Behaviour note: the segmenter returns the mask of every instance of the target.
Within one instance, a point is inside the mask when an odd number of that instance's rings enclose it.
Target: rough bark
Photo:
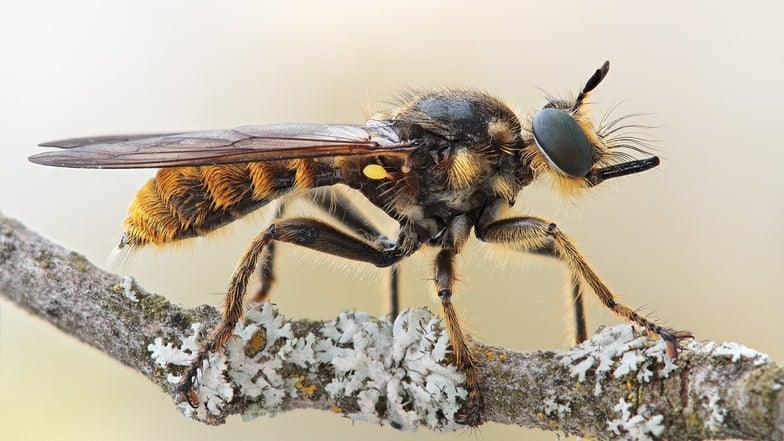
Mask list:
[[[224,352],[212,356],[202,369],[200,396],[203,404],[194,410],[172,392],[174,383],[207,331],[220,319],[220,313],[210,306],[184,308],[143,290],[129,279],[103,271],[79,255],[49,242],[0,214],[0,294],[67,333],[95,347],[142,374],[171,394],[183,414],[210,424],[221,424],[228,415],[240,414],[247,418],[299,408],[314,408],[408,430],[422,425],[435,430],[459,430],[453,418],[464,395],[463,376],[450,364],[451,354],[439,319],[423,309],[406,311],[394,323],[355,312],[344,313],[331,322],[286,319],[271,305],[254,307]],[[490,422],[519,425],[602,439],[731,439],[784,440],[784,369],[765,355],[736,343],[688,343],[674,362],[667,358],[664,344],[635,333],[628,325],[604,328],[587,342],[568,351],[521,353],[477,343],[485,402],[485,419]]]

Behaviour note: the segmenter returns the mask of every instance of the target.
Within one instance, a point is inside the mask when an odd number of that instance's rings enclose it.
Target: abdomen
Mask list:
[[[179,240],[203,235],[255,210],[288,192],[334,184],[340,181],[339,162],[333,158],[318,158],[208,166],[163,168],[139,190],[129,208],[129,214],[124,223],[124,232],[120,246],[162,245]]]

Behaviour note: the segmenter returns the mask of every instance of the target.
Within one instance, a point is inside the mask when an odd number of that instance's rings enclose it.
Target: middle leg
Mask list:
[[[571,293],[571,302],[573,311],[574,333],[574,339],[576,345],[587,340],[587,320],[585,312],[583,293],[582,286],[580,278],[573,275],[570,277]],[[555,258],[560,258],[551,244],[543,248],[530,250],[531,253]]]
[[[396,243],[385,236],[381,232],[367,216],[340,190],[332,187],[321,187],[307,191],[305,198],[314,205],[328,214],[341,225],[366,241],[377,244],[382,247],[389,248],[395,247]],[[259,266],[260,286],[253,296],[253,301],[260,303],[266,301],[275,278],[273,268],[275,253],[275,242],[270,242],[261,256]],[[392,319],[399,314],[399,266],[393,265],[390,271],[388,314]],[[278,205],[272,221],[278,222],[284,215],[286,209],[287,199],[277,201]]]
[[[308,192],[308,197],[313,204],[321,209],[341,224],[367,241],[386,247],[391,247],[396,245],[394,241],[385,236],[380,230],[340,188],[330,187],[319,187]],[[387,315],[393,320],[399,313],[400,304],[399,295],[399,269],[398,265],[393,265],[390,269]]]
[[[442,249],[437,256],[435,266],[435,282],[438,296],[441,300],[447,330],[455,357],[456,366],[466,374],[466,386],[468,390],[468,394],[459,413],[455,417],[457,422],[473,427],[482,424],[483,400],[479,384],[480,380],[473,350],[462,330],[458,317],[451,299],[453,286],[456,279],[454,264],[455,251],[451,249]]]

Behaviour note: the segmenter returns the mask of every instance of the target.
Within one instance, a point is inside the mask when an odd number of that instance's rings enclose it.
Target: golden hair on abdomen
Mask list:
[[[179,240],[204,235],[260,207],[290,191],[311,188],[315,186],[332,184],[329,178],[339,176],[335,171],[336,161],[329,159],[299,159],[251,163],[207,166],[163,168],[139,190],[130,206],[128,216],[124,223],[124,233],[119,247],[129,246],[162,245]]]

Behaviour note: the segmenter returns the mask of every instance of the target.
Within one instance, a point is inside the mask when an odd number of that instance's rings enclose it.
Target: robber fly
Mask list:
[[[260,266],[263,282],[256,299],[266,298],[271,278],[272,248],[276,242],[284,242],[384,268],[392,266],[426,246],[438,248],[433,274],[457,366],[465,373],[468,394],[456,418],[469,426],[481,425],[483,403],[476,360],[451,300],[456,278],[454,260],[472,233],[481,241],[503,244],[513,249],[552,256],[564,262],[569,269],[576,309],[577,340],[586,338],[581,294],[585,283],[613,313],[666,340],[670,357],[676,357],[678,342],[692,334],[665,328],[620,302],[591,267],[570,238],[553,223],[542,218],[509,214],[518,192],[538,178],[548,174],[560,189],[570,192],[595,186],[606,180],[645,171],[660,164],[656,155],[638,159],[625,151],[641,151],[616,133],[620,119],[598,128],[590,121],[586,97],[609,73],[607,61],[590,78],[575,99],[552,99],[529,119],[520,120],[511,108],[493,96],[470,90],[442,90],[404,95],[393,110],[374,117],[362,125],[335,125],[296,123],[245,126],[230,130],[139,136],[114,136],[72,139],[41,144],[61,149],[35,155],[29,160],[43,165],[86,168],[161,168],[134,197],[119,247],[162,245],[207,233],[291,192],[298,192],[330,211],[339,227],[319,218],[278,216],[270,226],[254,238],[232,275],[225,299],[223,319],[195,357],[177,390],[194,406],[199,406],[197,374],[208,354],[223,347],[243,315],[247,281]],[[389,240],[333,187],[339,183],[352,188],[399,223],[397,240]]]

